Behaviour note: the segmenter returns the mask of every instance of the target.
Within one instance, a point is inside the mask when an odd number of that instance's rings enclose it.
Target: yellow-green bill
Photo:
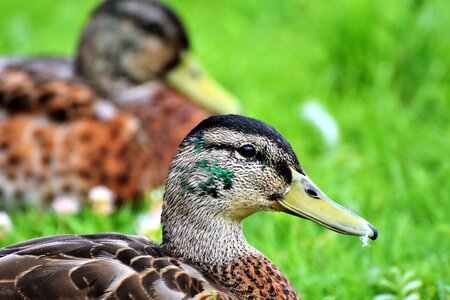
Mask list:
[[[291,189],[283,198],[278,200],[274,208],[281,211],[311,220],[327,228],[340,233],[364,237],[368,237],[375,241],[378,235],[377,230],[369,223],[365,220],[349,210],[334,202],[313,183],[309,177],[296,171],[291,169],[293,178],[292,179]]]
[[[181,58],[180,63],[166,75],[166,80],[175,88],[189,97],[195,102],[201,106],[209,110],[213,113],[222,114],[228,114],[233,113],[238,115],[241,111],[241,107],[238,100],[221,86],[211,77],[201,67],[189,53],[185,53]]]

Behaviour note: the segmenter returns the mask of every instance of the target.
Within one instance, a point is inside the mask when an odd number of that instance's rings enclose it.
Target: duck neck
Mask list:
[[[165,200],[162,214],[163,234],[163,242],[161,246],[165,249],[197,266],[205,272],[219,284],[239,299],[280,299],[284,300],[299,299],[298,295],[284,274],[266,257],[247,243],[242,231],[242,225],[240,221],[227,220],[211,213],[211,209],[208,205],[208,201],[197,202],[195,196],[191,198],[173,194],[173,190],[169,186],[166,190]],[[182,205],[182,201],[189,201],[191,205]],[[219,199],[211,199],[212,203]],[[197,206],[194,210],[188,209]]]
[[[180,257],[197,265],[221,266],[229,264],[239,258],[247,256],[258,252],[247,243],[242,231],[242,223],[239,221],[222,219],[216,216],[212,216],[207,207],[200,208],[189,211],[183,210],[179,207],[171,207],[171,201],[165,201],[162,214],[163,234],[163,238],[162,247]],[[186,201],[195,201],[195,199],[189,199]]]

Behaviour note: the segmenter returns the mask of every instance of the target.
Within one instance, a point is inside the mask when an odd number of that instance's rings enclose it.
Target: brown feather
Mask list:
[[[217,299],[235,299],[216,285],[200,270],[188,265],[182,260],[159,248],[157,244],[144,238],[111,233],[90,235],[63,235],[36,239],[9,247],[0,250],[0,299],[9,299],[72,298],[83,299],[164,299],[178,294],[179,299],[212,299],[206,296],[215,294]]]
[[[253,254],[253,255],[239,258],[237,261],[221,266],[212,266],[202,265],[201,268],[208,271],[219,281],[221,285],[234,294],[240,295],[246,299],[250,299],[256,297],[255,299],[300,299],[297,293],[283,273],[266,256],[259,254]]]

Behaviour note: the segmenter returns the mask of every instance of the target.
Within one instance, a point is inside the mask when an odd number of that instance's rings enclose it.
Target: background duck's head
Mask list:
[[[163,223],[174,215],[190,218],[193,223],[198,219],[220,219],[226,222],[239,222],[244,218],[258,211],[280,211],[311,220],[340,233],[369,237],[374,239],[378,236],[375,228],[366,221],[348,210],[330,200],[306,175],[290,145],[282,135],[272,127],[258,120],[236,115],[213,116],[203,121],[189,133],[180,146],[179,152],[172,164],[168,180],[165,199],[165,211],[163,215]]]
[[[189,41],[184,26],[174,12],[166,6],[155,1],[147,0],[106,0],[93,13],[82,35],[76,60],[76,72],[91,81],[97,89],[109,96],[114,95],[156,80],[162,80],[186,95],[193,100],[213,112],[224,113],[239,112],[239,106],[237,101],[202,70],[189,52]]]

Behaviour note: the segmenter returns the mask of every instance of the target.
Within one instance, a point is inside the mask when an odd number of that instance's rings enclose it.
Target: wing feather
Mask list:
[[[0,250],[0,299],[23,299],[66,298],[91,299],[234,299],[213,282],[202,272],[181,259],[174,257],[169,253],[162,249],[154,242],[144,238],[113,233],[89,235],[64,235],[40,238],[17,244]]]

